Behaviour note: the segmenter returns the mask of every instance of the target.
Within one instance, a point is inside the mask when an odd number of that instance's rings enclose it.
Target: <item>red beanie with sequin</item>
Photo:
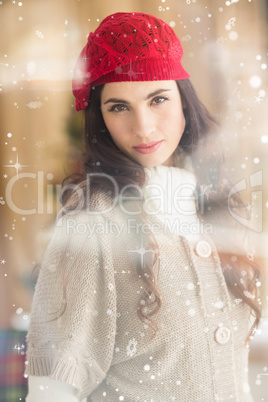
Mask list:
[[[181,64],[183,50],[180,42],[172,28],[163,21],[151,15],[140,13],[130,13],[118,12],[105,18],[94,32],[89,34],[87,43],[80,54],[74,70],[73,87],[73,93],[76,99],[75,106],[77,111],[87,109],[91,88],[105,83],[125,81],[179,80],[189,78],[189,74],[184,69]]]

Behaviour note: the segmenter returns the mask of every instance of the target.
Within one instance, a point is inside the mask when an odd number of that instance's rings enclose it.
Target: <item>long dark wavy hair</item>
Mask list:
[[[186,123],[184,132],[176,151],[182,164],[186,154],[191,159],[192,165],[197,181],[197,195],[196,200],[198,213],[202,221],[210,222],[219,228],[229,222],[229,229],[235,228],[236,223],[230,214],[228,206],[246,215],[246,208],[238,194],[228,197],[232,185],[225,176],[223,151],[218,141],[218,124],[198,98],[196,93],[189,79],[176,81],[182,101]],[[81,172],[69,176],[63,181],[62,202],[66,212],[73,207],[74,198],[77,197],[77,187],[83,194],[90,184],[90,193],[104,192],[114,196],[111,182],[102,175],[93,175],[89,182],[86,178],[93,173],[103,173],[108,175],[116,181],[119,190],[128,185],[134,185],[138,188],[142,188],[147,181],[143,167],[136,161],[129,159],[115,144],[105,125],[100,108],[100,97],[103,86],[98,86],[91,90],[89,105],[85,111],[84,150]],[[248,343],[261,318],[261,304],[256,283],[261,273],[260,266],[253,258],[249,259],[245,253],[236,255],[221,248],[221,245],[216,243],[223,272],[227,284],[232,293],[248,305],[256,318],[244,343]],[[137,305],[137,313],[140,319],[151,327],[155,334],[157,330],[157,326],[152,317],[161,307],[161,295],[158,290],[155,268],[158,264],[157,253],[146,253],[142,263],[137,260],[137,274],[143,280],[145,294],[140,297],[147,302]],[[158,246],[153,235],[147,236],[144,240],[148,248],[158,250]],[[146,221],[146,215],[141,210],[140,221]],[[135,193],[134,186],[129,186],[129,192]],[[85,209],[90,206],[84,205]]]

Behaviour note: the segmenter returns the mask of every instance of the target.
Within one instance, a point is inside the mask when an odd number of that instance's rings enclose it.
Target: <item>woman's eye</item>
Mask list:
[[[159,104],[164,102],[164,101],[168,100],[168,98],[163,96],[158,96],[154,98],[152,102],[153,103]]]
[[[124,105],[113,105],[110,109],[109,111],[112,112],[119,112],[124,111],[126,110],[126,106]]]

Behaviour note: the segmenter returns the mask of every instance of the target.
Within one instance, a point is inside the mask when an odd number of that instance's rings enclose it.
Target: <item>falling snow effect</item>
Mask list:
[[[35,143],[35,146],[40,149],[45,149],[47,147],[47,143],[44,141],[38,140],[40,141],[36,141]]]
[[[37,37],[41,39],[44,39],[44,36],[42,32],[38,30],[35,31]]]
[[[25,346],[23,343],[22,345],[18,344],[14,346],[14,350],[17,350],[17,353],[23,355],[25,354]]]
[[[129,342],[126,348],[127,353],[127,357],[128,356],[132,357],[136,352],[137,351],[136,346],[137,348],[137,343],[138,343],[134,337],[133,339],[129,340]]]
[[[29,61],[27,64],[26,70],[28,75],[31,76],[33,76],[36,70],[36,63],[33,61]]]
[[[31,109],[38,109],[42,107],[43,105],[44,104],[40,101],[32,101],[30,102],[26,105],[26,106]]]
[[[18,176],[18,172],[21,170],[22,170],[23,167],[27,167],[29,165],[23,165],[19,162],[18,157],[18,153],[17,155],[17,159],[15,164],[4,165],[4,167],[15,168],[17,172],[17,176]],[[11,162],[12,164],[12,161]]]
[[[230,6],[231,5],[239,2],[239,0],[233,0],[229,1],[226,1],[225,5],[226,3],[226,6]]]
[[[141,265],[143,266],[144,259],[144,255],[147,253],[154,253],[157,251],[153,249],[145,249],[143,246],[143,238],[141,241],[141,247],[139,249],[133,250],[129,250],[130,253],[136,253],[140,255],[141,261]]]
[[[261,77],[257,75],[254,75],[250,77],[249,82],[250,87],[255,88],[259,88],[261,86],[262,82],[262,81]]]
[[[237,85],[237,89],[233,94],[238,104],[233,104],[230,108],[237,126],[237,132],[241,131],[245,120],[250,114],[254,118],[255,110],[260,110],[267,101],[266,93],[263,88],[266,83],[263,75],[267,70],[266,54],[254,56],[256,64],[255,71],[253,66],[250,75],[247,80]],[[221,16],[221,21],[223,30],[220,37],[214,39],[219,48],[225,50],[225,45],[237,46],[242,40],[242,35],[240,31],[240,15],[238,10],[237,15],[227,19],[225,14],[227,6],[232,16],[236,12],[236,8],[230,6],[238,4],[240,0],[232,0],[220,2],[218,7],[211,13],[206,14],[208,18],[214,17],[216,13]],[[172,15],[173,20],[169,22],[169,26],[178,28],[182,34],[181,39],[182,42],[192,42],[185,45],[191,47],[192,43],[195,44],[198,40],[202,41],[205,35],[204,30],[197,39],[195,32],[190,31],[186,16],[182,14],[182,23],[180,26],[177,18]],[[13,176],[15,172],[20,172],[22,168],[30,165],[22,165],[19,161],[17,155],[17,161],[3,166],[7,168],[9,174],[4,173],[2,177],[2,184]],[[243,174],[251,163],[262,165],[264,158],[259,155],[255,148],[253,155],[254,159],[251,155],[245,163],[238,163],[239,168],[243,169]],[[31,81],[37,72],[37,62],[31,60],[27,62],[25,73],[25,62],[23,67],[26,78],[30,77]],[[0,55],[0,68],[4,71],[15,71],[18,66],[12,66],[12,61],[6,56]],[[193,25],[203,30],[206,24],[205,19],[203,14],[199,16],[195,14],[196,9],[192,8],[192,13]],[[257,141],[266,149],[268,142],[268,135],[267,131],[253,131]],[[137,340],[133,337],[128,343],[126,347],[127,356],[132,357],[137,351]],[[268,379],[267,367],[265,366],[262,373],[257,374],[255,382],[257,386],[263,385]],[[247,113],[243,104],[243,90],[251,90],[250,109]],[[31,110],[40,109],[44,104],[38,100],[33,100],[25,105]],[[130,252],[139,254],[142,263],[145,253],[154,251],[152,250],[147,250],[142,243],[140,248],[136,250],[130,250]],[[16,147],[11,148],[11,140],[18,141],[18,135],[14,129],[14,134],[7,135],[9,142],[3,142],[11,150],[16,151]],[[31,35],[36,36],[35,40],[40,44],[39,39],[45,40],[48,38],[39,30],[32,30]],[[247,58],[240,59],[238,64],[243,71],[240,75],[244,74],[249,65]],[[196,291],[196,284],[190,281],[185,287],[190,297],[191,292]],[[195,310],[190,308],[191,300],[187,300],[187,305],[186,313],[191,317],[195,316]],[[188,11],[196,4],[200,6],[196,0],[184,0]],[[47,143],[41,140],[35,142],[35,147],[41,150],[47,147]],[[16,21],[17,25],[21,25],[26,24],[26,14],[24,17],[16,15]],[[15,344],[14,349],[18,354],[24,354],[24,345],[20,344]],[[193,58],[193,62],[197,60],[197,52],[191,52],[187,50],[184,57]],[[158,7],[159,12],[163,13],[170,9],[165,5],[169,2],[162,1],[162,5]],[[256,250],[248,250],[247,257],[250,261],[254,261]],[[214,302],[214,307],[221,310],[224,306],[223,301],[219,300]],[[254,209],[254,200],[247,204],[248,211],[252,216]],[[20,79],[24,80],[24,77],[17,77],[12,81],[13,85],[19,87],[20,83]],[[233,301],[234,308],[238,307],[243,303],[242,299],[238,298]],[[246,394],[250,392],[250,388],[248,383],[243,383],[243,390]],[[245,297],[253,299],[256,297],[251,292],[244,291]],[[146,364],[142,367],[145,373],[150,371],[150,365]],[[109,282],[108,287],[109,292],[114,292],[114,285]],[[68,21],[63,15],[62,22],[66,28]],[[22,105],[19,98],[15,100],[14,106]],[[181,291],[177,289],[176,293],[179,301],[181,298]],[[5,205],[4,197],[0,197],[0,206]],[[5,83],[0,83],[0,91],[5,90]],[[2,258],[0,262],[3,268],[6,263],[6,259]],[[118,394],[118,400],[124,400],[125,396]],[[107,316],[112,315],[112,310],[106,310]],[[8,234],[4,234],[6,239],[14,239]],[[14,5],[23,6],[22,2],[17,3],[13,1]],[[167,16],[163,14],[162,18],[170,18],[167,12]],[[181,381],[177,380],[176,385],[181,386]],[[28,316],[24,314],[23,319],[27,320]],[[149,376],[152,380],[156,378],[154,375]],[[261,282],[257,281],[257,286],[261,286]],[[266,206],[268,209],[268,201],[265,199]],[[35,53],[29,56],[35,58]],[[12,230],[16,229],[13,223]],[[22,221],[27,220],[23,216]],[[110,397],[105,393],[106,398]],[[119,348],[114,349],[118,352]],[[131,69],[128,74],[131,75]],[[247,1],[251,4],[251,0]]]
[[[243,290],[243,293],[246,297],[251,299],[255,299],[255,295],[251,293],[250,292],[245,290],[244,292]]]
[[[235,27],[235,23],[236,19],[237,18],[233,17],[230,19],[229,20],[226,26],[225,25],[226,30],[230,30],[234,25]]]
[[[181,42],[186,42],[192,39],[191,35],[189,34],[185,35],[187,36],[183,36],[181,40],[183,41]]]

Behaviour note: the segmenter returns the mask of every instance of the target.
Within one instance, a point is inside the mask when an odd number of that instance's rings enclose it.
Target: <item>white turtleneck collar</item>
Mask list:
[[[196,184],[196,180],[193,173],[182,168],[161,165],[151,168],[145,168],[145,172],[147,177],[147,183],[145,184],[143,193],[145,201],[144,206],[145,211],[150,215],[154,215],[171,228],[174,233],[183,235],[191,239],[196,238],[195,234],[199,231],[198,229],[199,221],[196,212],[195,192]]]

